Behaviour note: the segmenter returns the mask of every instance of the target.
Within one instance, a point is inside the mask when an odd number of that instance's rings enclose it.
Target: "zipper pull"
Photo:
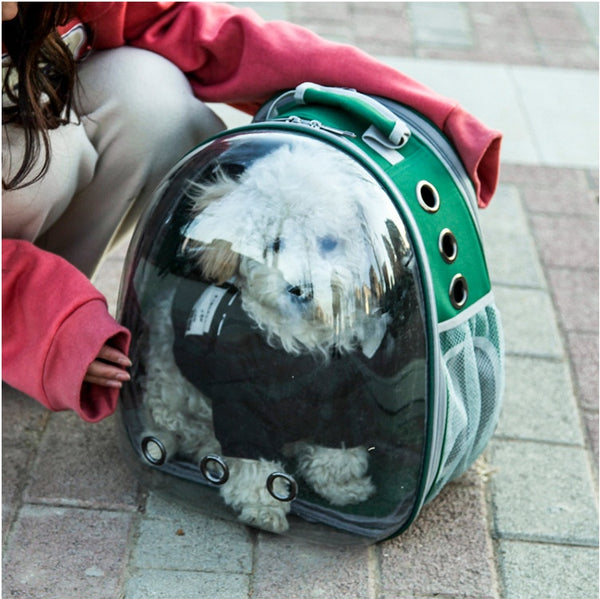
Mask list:
[[[343,130],[324,125],[318,120],[313,120],[303,119],[297,116],[290,116],[282,120],[286,121],[285,122],[304,125],[312,128],[321,130],[329,132],[337,135],[355,138],[356,134],[350,131]]]

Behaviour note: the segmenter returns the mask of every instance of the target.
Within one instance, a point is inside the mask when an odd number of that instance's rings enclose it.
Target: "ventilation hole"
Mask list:
[[[466,279],[460,274],[457,274],[452,280],[450,285],[449,294],[452,305],[457,309],[459,309],[463,307],[467,301],[468,295],[468,287]]]
[[[266,485],[269,492],[276,500],[287,502],[287,501],[291,501],[297,496],[298,487],[296,482],[293,477],[285,473],[279,472],[274,472],[268,476]]]
[[[417,185],[416,192],[417,198],[422,208],[428,212],[433,213],[439,209],[440,203],[439,195],[435,187],[430,183],[426,181],[420,181]]]
[[[439,251],[443,259],[448,263],[452,263],[456,259],[458,252],[458,247],[456,239],[453,233],[448,229],[444,229],[440,234],[438,243]]]
[[[217,485],[221,485],[228,481],[229,475],[229,470],[227,465],[222,458],[216,455],[207,455],[200,461],[200,469],[204,477],[210,482]]]
[[[141,445],[142,452],[146,460],[151,464],[156,466],[161,465],[166,461],[167,453],[163,443],[158,438],[151,436],[143,438]]]

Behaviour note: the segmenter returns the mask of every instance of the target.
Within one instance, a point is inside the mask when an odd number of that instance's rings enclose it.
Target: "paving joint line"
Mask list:
[[[484,512],[485,530],[486,543],[488,546],[490,566],[490,570],[492,575],[492,584],[495,599],[501,599],[505,596],[504,587],[502,579],[502,570],[499,557],[498,543],[494,536],[495,522],[495,512],[493,498],[492,481],[495,471],[492,464],[490,466],[490,473],[482,481],[482,490],[481,499]],[[487,463],[489,448],[489,444],[482,454]]]
[[[581,541],[572,541],[568,539],[560,539],[556,537],[546,537],[530,535],[523,535],[507,533],[500,533],[493,531],[495,541],[505,541],[516,542],[535,545],[540,545],[560,547],[591,549],[599,549],[598,543]]]
[[[98,511],[110,513],[115,513],[132,514],[139,513],[139,509],[137,507],[124,505],[120,507],[97,505],[96,506],[84,503],[77,503],[77,500],[73,501],[69,500],[58,500],[39,498],[39,499],[23,501],[22,506],[31,506],[46,507],[60,509],[74,509],[86,511]]]
[[[586,444],[582,443],[568,442],[564,441],[548,440],[525,437],[517,437],[501,434],[495,434],[492,440],[513,443],[523,442],[541,445],[549,445],[568,448],[578,448],[583,450],[587,449]]]

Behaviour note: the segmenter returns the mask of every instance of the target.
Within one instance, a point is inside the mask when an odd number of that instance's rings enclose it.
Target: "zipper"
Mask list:
[[[271,121],[277,121],[306,126],[311,128],[329,132],[333,134],[353,138],[357,138],[356,134],[350,131],[338,129],[324,125],[319,121],[315,119],[311,120],[302,118],[297,116],[291,116],[284,118],[279,118],[271,119]]]

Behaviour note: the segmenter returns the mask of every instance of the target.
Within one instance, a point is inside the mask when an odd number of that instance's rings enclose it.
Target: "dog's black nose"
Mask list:
[[[302,301],[300,302],[308,301],[312,299],[312,289],[308,291],[299,286],[294,286],[290,285],[287,290],[288,293],[293,296],[296,301]]]

